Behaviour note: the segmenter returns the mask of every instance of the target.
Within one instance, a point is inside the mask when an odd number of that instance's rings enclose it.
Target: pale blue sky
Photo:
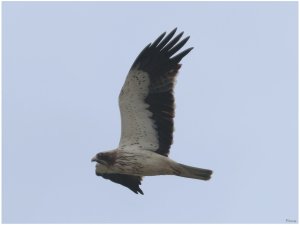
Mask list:
[[[107,3],[100,2],[72,3],[4,2],[3,7],[3,194],[3,223],[285,223],[286,219],[298,220],[297,196],[297,158],[297,2],[241,3],[237,2],[149,3]],[[182,61],[183,65],[176,84],[176,105],[175,138],[170,156],[179,162],[214,170],[212,180],[207,182],[170,176],[146,177],[141,187],[146,195],[137,195],[126,188],[95,176],[94,167],[90,160],[98,151],[116,148],[120,135],[120,122],[117,98],[127,72],[140,50],[164,31],[169,31],[175,27],[191,37],[186,47],[194,47],[193,51]]]

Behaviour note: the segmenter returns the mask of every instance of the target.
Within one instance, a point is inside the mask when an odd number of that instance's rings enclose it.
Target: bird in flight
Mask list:
[[[174,37],[177,29],[176,28],[167,35],[165,31],[154,42],[149,44],[143,49],[134,62],[128,74],[119,96],[119,106],[121,114],[121,137],[118,148],[112,150],[98,153],[92,158],[92,162],[96,162],[96,175],[122,185],[128,188],[137,194],[144,194],[140,187],[143,176],[168,175],[172,175],[203,180],[209,180],[213,171],[206,169],[198,168],[182,164],[168,158],[169,151],[173,141],[174,121],[174,111],[175,107],[174,90],[175,78],[181,66],[180,61],[194,48],[189,48],[178,53],[178,51],[188,42],[189,36],[179,41],[183,35],[183,31]]]

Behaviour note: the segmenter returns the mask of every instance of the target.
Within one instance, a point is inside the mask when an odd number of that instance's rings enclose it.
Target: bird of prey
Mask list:
[[[92,158],[92,162],[96,162],[96,175],[122,185],[128,188],[137,194],[144,194],[140,188],[141,182],[143,176],[167,175],[172,175],[203,180],[209,180],[212,174],[211,170],[193,167],[182,164],[168,158],[170,147],[173,141],[174,119],[174,113],[175,103],[173,91],[176,76],[181,66],[180,61],[194,48],[189,48],[178,53],[178,51],[188,42],[189,36],[179,41],[183,35],[183,31],[174,37],[177,29],[176,28],[167,35],[165,31],[154,42],[149,44],[143,49],[134,62],[128,74],[119,96],[119,106],[121,114],[121,137],[118,148],[112,150],[98,153]]]

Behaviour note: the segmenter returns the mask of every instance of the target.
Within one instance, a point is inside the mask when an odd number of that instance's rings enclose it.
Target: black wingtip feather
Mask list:
[[[157,46],[159,43],[163,38],[166,34],[166,32],[163,33],[155,40],[151,46],[152,47],[157,47]]]
[[[183,57],[187,55],[193,48],[192,46],[191,48],[189,48],[180,53],[175,56],[171,58],[171,62],[172,61],[175,63],[179,63]]]
[[[162,52],[164,53],[168,51],[179,41],[182,36],[184,32],[179,33],[175,38],[174,38],[166,45],[165,45],[161,51]]]
[[[173,37],[178,28],[174,28],[170,33],[166,35],[166,32],[162,33],[154,42],[149,44],[143,49],[134,62],[131,68],[137,67],[142,70],[149,73],[151,69],[149,67],[160,69],[160,66],[176,62],[176,60],[172,60],[171,56],[184,46],[184,44],[188,41],[189,37],[187,37],[181,41],[176,45],[176,44],[180,39],[183,36],[184,32],[179,33],[174,39]],[[181,59],[177,63],[181,62],[180,61],[187,53],[181,57],[177,57],[177,59]],[[174,65],[165,66],[165,69],[170,69],[169,66],[173,67]],[[162,65],[156,65],[160,63]]]
[[[189,36],[185,38],[176,45],[171,48],[168,52],[168,55],[171,56],[174,54],[184,46],[189,39],[191,37]]]
[[[176,27],[170,32],[174,32],[174,34],[177,30],[177,27]]]
[[[176,32],[177,28],[176,28],[168,34],[161,42],[157,47],[157,49],[161,50],[172,38]]]

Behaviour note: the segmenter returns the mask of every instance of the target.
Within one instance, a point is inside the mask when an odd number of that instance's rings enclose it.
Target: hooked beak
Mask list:
[[[91,162],[97,162],[97,157],[95,155],[91,160]]]

